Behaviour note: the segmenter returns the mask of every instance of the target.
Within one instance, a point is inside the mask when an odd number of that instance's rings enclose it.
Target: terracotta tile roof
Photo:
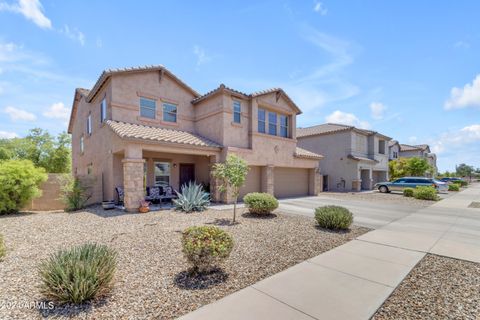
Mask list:
[[[404,144],[400,144],[400,151],[415,151],[422,150],[424,149],[418,146]]]
[[[388,146],[391,147],[398,144],[399,145],[398,141],[396,140],[392,140],[388,142]]]
[[[325,123],[327,124],[322,124],[310,127],[304,128],[297,128],[297,137],[302,137],[318,135],[329,134],[335,133],[352,130],[367,135],[372,135],[376,134],[381,136],[388,140],[392,139],[391,138],[375,131],[365,129],[355,128],[357,127],[342,124],[330,123]]]
[[[85,96],[88,96],[90,92],[90,90],[89,89],[81,88],[76,88],[77,91],[81,94]]]
[[[324,156],[304,149],[299,147],[296,147],[296,150],[294,155],[297,157],[313,159],[323,159],[324,157]]]
[[[350,154],[351,155],[346,156],[350,159],[358,161],[362,161],[373,162],[378,163],[379,161],[372,159],[364,157],[358,156],[357,156]]]
[[[192,100],[192,103],[195,104],[206,99],[207,98],[221,91],[227,91],[231,93],[246,97],[244,98],[248,98],[250,96],[249,95],[245,93],[239,91],[226,86],[224,84],[220,84],[216,89],[210,91],[205,94],[198,97]]]
[[[107,120],[107,124],[116,134],[122,138],[138,139],[143,140],[156,141],[204,147],[217,148],[222,148],[222,146],[213,141],[186,131],[155,127],[128,123],[111,120]]]

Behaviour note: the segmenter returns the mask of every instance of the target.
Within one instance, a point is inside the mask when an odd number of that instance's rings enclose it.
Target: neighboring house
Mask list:
[[[220,194],[217,181],[211,176],[211,168],[214,163],[223,162],[229,154],[235,154],[246,160],[250,167],[245,186],[241,189],[241,195],[254,191],[268,192],[278,197],[316,195],[321,189],[321,176],[318,168],[321,155],[298,148],[296,140],[296,116],[302,112],[281,88],[247,94],[222,86],[202,96],[161,65],[124,69],[106,70],[101,75],[91,90],[76,88],[68,131],[72,136],[72,171],[77,176],[89,175],[95,178],[95,191],[91,203],[115,199],[115,187],[124,187],[124,202],[127,210],[135,210],[144,196],[145,186],[168,184],[179,190],[181,185],[193,180],[210,187],[212,198],[217,201],[231,202],[230,193]]]
[[[431,152],[429,145],[425,144],[418,145],[414,145],[400,144],[400,154],[399,152],[400,157],[409,158],[415,157],[422,158],[426,159],[428,163],[432,166],[434,171],[432,176],[435,176],[438,171],[437,164],[437,158],[436,154]],[[425,174],[428,176],[429,174]]]
[[[352,126],[329,123],[306,128],[298,128],[297,133],[298,145],[303,148],[316,153],[321,152],[325,157],[320,163],[320,168],[323,175],[324,190],[343,191],[350,191],[371,190],[376,182],[388,180],[388,143],[391,138],[376,132],[357,128]]]
[[[389,150],[389,160],[395,160],[399,158],[400,156],[400,145],[398,141],[396,140],[392,140],[388,142]]]

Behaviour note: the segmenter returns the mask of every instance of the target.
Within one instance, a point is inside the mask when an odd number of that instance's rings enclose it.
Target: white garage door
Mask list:
[[[247,176],[246,181],[244,186],[240,189],[239,200],[242,200],[244,195],[248,193],[255,192],[261,192],[261,167],[255,166],[250,166],[250,169]]]
[[[286,168],[274,167],[274,191],[275,197],[280,198],[300,196],[304,196],[308,195],[309,187],[309,174],[308,169],[290,168]]]

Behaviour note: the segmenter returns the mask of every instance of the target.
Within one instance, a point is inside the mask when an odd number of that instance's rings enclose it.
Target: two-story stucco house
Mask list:
[[[312,152],[321,152],[325,157],[320,163],[320,168],[323,175],[323,189],[335,191],[350,191],[371,190],[375,182],[388,180],[388,143],[392,138],[373,131],[366,130],[346,125],[329,123],[310,127],[297,129],[297,137],[299,146]]]
[[[202,96],[163,66],[150,66],[126,69],[105,70],[91,89],[76,89],[68,131],[72,134],[72,171],[77,176],[91,175],[95,178],[95,191],[91,202],[115,199],[115,187],[121,186],[124,190],[124,204],[127,210],[135,210],[144,196],[145,187],[165,183],[178,190],[184,183],[194,180],[210,187],[212,198],[217,201],[231,201],[228,193],[220,194],[217,183],[211,174],[211,166],[215,163],[224,161],[229,154],[235,154],[246,160],[250,167],[245,186],[241,189],[241,195],[254,191],[268,192],[278,197],[284,197],[317,194],[321,189],[321,176],[318,168],[321,155],[297,147],[296,132],[296,116],[302,112],[281,88],[247,94],[222,86]]]
[[[433,175],[437,175],[436,174],[438,170],[437,167],[437,158],[436,154],[431,152],[429,145],[425,144],[418,145],[414,145],[400,144],[400,148],[399,157],[408,158],[417,157],[426,159],[428,163],[432,166],[433,170]],[[431,175],[428,172],[427,175]]]

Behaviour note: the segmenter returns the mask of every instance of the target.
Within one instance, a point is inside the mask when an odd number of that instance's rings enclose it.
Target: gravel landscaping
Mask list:
[[[378,320],[393,319],[480,319],[480,264],[433,255],[427,255],[412,271],[377,312],[372,319]]]
[[[349,232],[329,232],[315,227],[314,219],[302,216],[278,214],[259,218],[253,217],[248,214],[238,215],[238,225],[228,225],[232,215],[231,211],[221,211],[211,210],[201,213],[186,214],[172,211],[163,211],[144,214],[129,214],[119,211],[103,211],[99,206],[84,211],[71,213],[50,212],[0,217],[0,231],[5,237],[7,255],[0,265],[0,313],[2,319],[37,318],[52,316],[63,318],[100,319],[148,319],[152,318],[171,319],[191,311],[298,263],[342,244],[370,230],[354,226]],[[118,251],[118,266],[114,288],[106,299],[78,307],[66,306],[40,310],[31,304],[42,299],[38,289],[39,279],[37,271],[38,263],[56,250],[87,242],[95,242],[108,245]],[[181,251],[181,232],[187,227],[194,225],[217,225],[231,234],[235,242],[233,251],[221,270],[198,278],[190,276],[187,271],[189,267]]]
[[[319,195],[321,197],[328,197],[347,200],[362,201],[370,201],[387,203],[396,204],[402,204],[410,206],[425,207],[432,205],[436,201],[422,200],[416,199],[412,197],[404,197],[402,193],[381,193],[376,191],[370,192],[324,192]],[[439,196],[443,197],[447,196],[446,194],[442,194]]]

